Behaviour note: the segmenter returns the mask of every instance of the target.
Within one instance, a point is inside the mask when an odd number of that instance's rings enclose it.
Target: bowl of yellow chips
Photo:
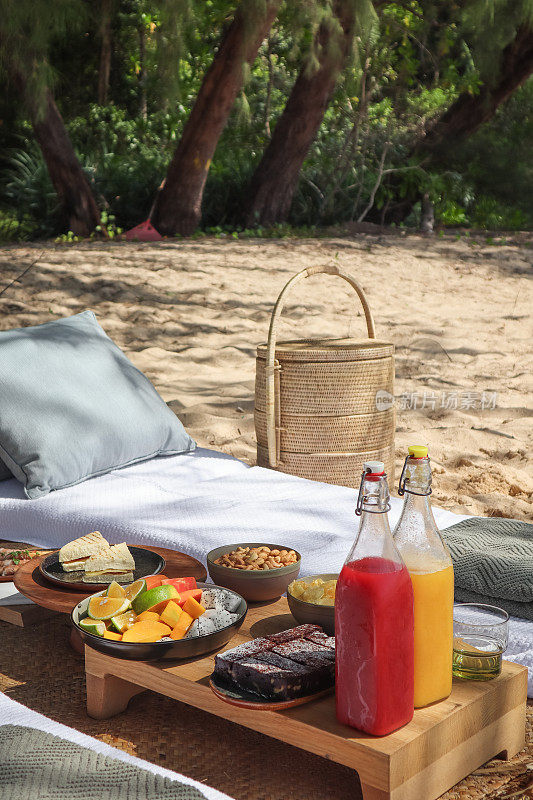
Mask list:
[[[336,585],[339,573],[327,573],[294,580],[289,585],[287,591],[287,598],[290,610],[295,619],[301,623],[312,623],[320,625],[328,635],[334,635],[335,625],[334,606]]]

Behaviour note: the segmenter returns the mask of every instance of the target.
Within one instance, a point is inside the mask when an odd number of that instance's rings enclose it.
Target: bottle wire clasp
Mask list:
[[[405,493],[406,489],[406,485],[407,479],[406,475],[407,463],[410,457],[409,455],[405,458],[399,482],[398,491],[398,495],[402,497]],[[424,496],[426,496],[432,493],[432,489],[429,485],[428,491],[422,492],[416,492],[409,488],[409,493]]]
[[[362,515],[363,507],[365,500],[363,489],[366,476],[372,473],[372,470],[368,466],[362,473],[356,506],[355,515],[360,516]],[[391,508],[391,504],[387,501],[384,506],[379,507],[374,510],[367,508],[366,511],[370,513],[381,513],[388,512]],[[388,490],[387,492],[387,498],[388,496]]]
[[[357,516],[361,516],[363,508],[363,490],[364,482],[366,475],[371,472],[370,468],[367,468],[362,471],[359,490],[356,506],[355,513]]]

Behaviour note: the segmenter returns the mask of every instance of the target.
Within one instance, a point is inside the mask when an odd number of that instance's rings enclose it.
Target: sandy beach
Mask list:
[[[530,519],[533,494],[533,470],[530,457],[533,440],[532,242],[492,244],[483,236],[469,238],[361,234],[350,237],[268,240],[202,239],[151,244],[101,243],[62,245],[47,243],[5,246],[0,249],[0,304],[2,329],[36,324],[91,308],[106,331],[153,383],[201,446],[217,449],[255,464],[254,403],[255,348],[266,339],[271,310],[280,290],[291,275],[309,265],[336,263],[362,283],[374,315],[378,337],[396,345],[397,470],[409,443],[428,443],[434,468],[434,503],[458,512]],[[288,301],[281,330],[282,338],[364,335],[364,318],[356,298],[340,280],[321,276],[305,281]],[[15,283],[5,288],[31,264],[31,269]]]

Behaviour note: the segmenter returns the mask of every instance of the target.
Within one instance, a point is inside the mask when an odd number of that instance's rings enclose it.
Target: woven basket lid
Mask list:
[[[284,341],[277,341],[275,349],[275,356],[277,360],[300,362],[324,362],[357,361],[376,359],[388,357],[394,355],[394,345],[390,342],[374,339],[356,339],[350,338],[326,339],[304,339]],[[257,358],[266,359],[267,343],[257,346]]]

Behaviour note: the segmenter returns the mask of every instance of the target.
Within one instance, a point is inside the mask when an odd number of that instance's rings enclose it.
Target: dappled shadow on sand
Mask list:
[[[531,263],[533,251],[527,244],[487,243],[487,237],[434,237],[386,235],[382,232],[315,239],[243,240],[210,239],[167,241],[153,244],[95,243],[70,247],[39,244],[0,248],[0,291],[39,256],[31,270],[0,296],[1,329],[36,324],[92,308],[105,330],[171,403],[200,445],[222,449],[253,464],[255,457],[253,410],[256,346],[266,340],[272,307],[282,287],[293,274],[310,265],[337,263],[361,283],[374,315],[378,337],[396,344],[397,464],[399,470],[406,445],[422,440],[430,446],[436,473],[435,496],[439,503],[455,511],[527,517],[533,495],[533,477],[525,455],[533,445],[533,430],[522,410],[530,407],[532,358],[528,316],[533,300]],[[356,295],[333,276],[316,276],[299,284],[287,297],[279,331],[280,339],[365,336],[364,316]],[[486,391],[496,393],[495,408],[463,405],[461,398]],[[486,454],[502,450],[504,444],[511,456],[493,461]]]

